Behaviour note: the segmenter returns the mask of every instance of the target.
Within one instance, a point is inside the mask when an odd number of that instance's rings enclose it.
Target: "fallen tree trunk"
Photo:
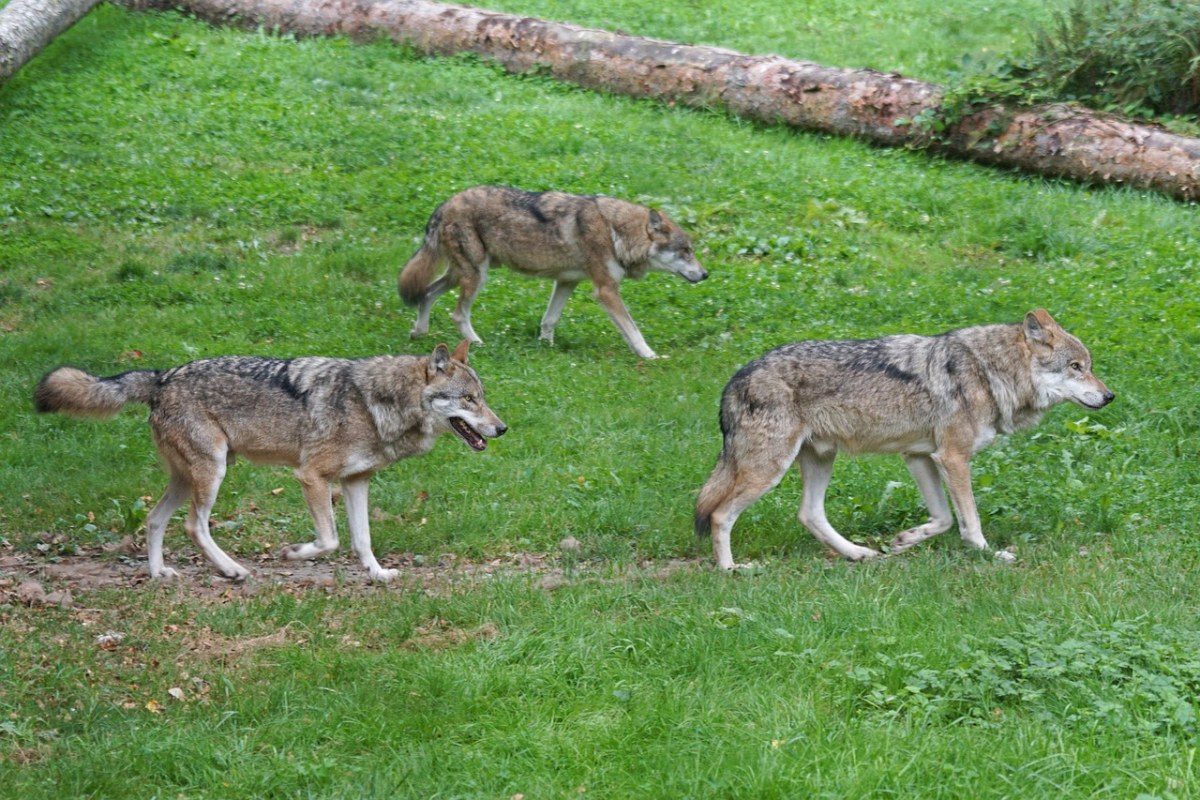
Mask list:
[[[57,36],[72,26],[95,6],[100,0],[12,0],[0,10],[0,84],[4,83]]]
[[[475,53],[516,72],[543,70],[562,80],[620,94],[669,100],[694,106],[722,108],[751,119],[860,138],[886,145],[920,145],[974,160],[1093,183],[1121,183],[1188,200],[1200,198],[1200,140],[1082,108],[1059,104],[1025,108],[986,107],[956,122],[935,137],[911,121],[937,114],[945,91],[940,86],[874,71],[833,68],[774,56],[751,56],[719,48],[678,44],[425,0],[120,0],[133,7],[180,8],[212,23],[260,27],[302,35],[346,35],[361,39],[385,36],[429,54]]]

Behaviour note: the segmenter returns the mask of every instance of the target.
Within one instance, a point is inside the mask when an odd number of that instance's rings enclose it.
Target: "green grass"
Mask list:
[[[358,355],[415,349],[393,283],[435,204],[461,187],[487,182],[612,194],[661,205],[690,229],[712,278],[694,287],[661,275],[624,288],[633,315],[663,361],[639,364],[586,293],[570,302],[553,349],[535,341],[548,287],[497,271],[476,304],[475,325],[487,343],[471,355],[510,434],[479,456],[452,440],[375,478],[372,502],[390,515],[373,526],[377,552],[496,558],[513,551],[551,551],[566,534],[583,541],[585,565],[570,585],[551,594],[519,574],[445,593],[264,590],[255,598],[223,601],[152,587],[82,595],[83,613],[0,607],[0,794],[13,797],[146,796],[562,797],[782,797],[1196,797],[1193,703],[1197,614],[1197,370],[1200,243],[1195,207],[1120,189],[1097,190],[582,91],[541,79],[515,78],[469,60],[423,60],[392,46],[280,39],[103,7],[77,25],[0,92],[0,538],[25,551],[47,532],[93,546],[136,529],[135,501],[165,484],[140,411],[101,425],[33,415],[30,391],[43,371],[66,361],[102,374],[226,353]],[[720,447],[715,415],[722,386],[737,366],[775,345],[805,337],[866,336],[1011,320],[1044,305],[1091,347],[1098,372],[1119,398],[1101,413],[1059,408],[1037,429],[1003,440],[975,461],[977,495],[989,540],[1022,556],[1009,568],[963,551],[953,532],[900,558],[858,567],[829,562],[795,520],[800,484],[793,476],[744,515],[733,536],[736,557],[766,562],[760,574],[729,579],[697,566],[660,579],[636,563],[704,553],[690,534],[691,504]],[[1006,46],[1033,4],[891,3],[875,28],[870,5],[759,3],[749,7],[614,5],[604,10],[530,3],[509,8],[657,35],[939,77],[966,49]],[[300,491],[286,471],[236,465],[218,501],[219,541],[244,559],[310,535]],[[852,539],[874,543],[921,518],[918,495],[898,459],[840,460],[829,497],[830,518]],[[182,641],[206,627],[232,640],[288,627],[289,645],[222,660],[191,656]],[[399,646],[433,619],[467,631],[492,622],[499,635],[434,652]],[[427,343],[456,340],[444,297]],[[94,635],[109,628],[129,634],[118,651],[96,649]],[[177,517],[167,541],[176,558],[191,551]],[[169,700],[171,686],[187,687],[188,702]]]
[[[484,7],[639,35],[700,44],[713,44],[753,54],[771,53],[833,66],[875,69],[940,82],[959,67],[964,54],[976,58],[1028,47],[1028,24],[1050,18],[1050,11],[1063,4],[1059,1],[1012,0],[982,3],[911,0],[883,3],[872,0],[810,0],[786,3],[779,0],[718,0],[663,3],[650,0],[613,0],[601,4],[587,0],[499,0]]]

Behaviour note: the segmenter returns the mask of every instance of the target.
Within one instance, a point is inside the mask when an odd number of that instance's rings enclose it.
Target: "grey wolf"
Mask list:
[[[252,462],[291,466],[300,484],[316,529],[315,541],[287,546],[282,553],[287,559],[308,559],[336,550],[338,543],[331,501],[331,481],[342,483],[352,549],[373,580],[385,582],[397,576],[397,570],[381,568],[371,548],[368,518],[368,491],[371,474],[400,459],[427,453],[442,433],[453,432],[475,451],[486,449],[486,439],[502,435],[507,427],[486,404],[480,379],[467,363],[468,343],[464,341],[452,353],[442,344],[429,356],[382,356],[360,359],[307,357],[288,360],[233,356],[201,360],[163,371],[139,370],[101,378],[71,367],[60,367],[41,378],[34,395],[38,412],[59,412],[78,417],[112,417],[130,402],[149,405],[149,421],[157,449],[171,478],[165,492],[146,520],[150,576],[168,580],[179,575],[163,563],[162,543],[166,525],[174,511],[190,497],[191,508],[184,528],[221,575],[240,581],[250,573],[218,547],[210,534],[209,517],[227,467],[240,454]]]
[[[739,514],[778,483],[793,463],[800,467],[804,492],[798,520],[820,541],[847,559],[860,560],[880,554],[843,538],[825,518],[824,499],[837,453],[900,453],[931,512],[928,522],[897,534],[890,546],[895,553],[948,530],[953,521],[941,483],[948,487],[963,541],[974,548],[987,548],[971,487],[970,458],[999,435],[1036,424],[1048,408],[1065,400],[1096,410],[1111,402],[1115,395],[1093,374],[1089,350],[1042,309],[1028,313],[1021,323],[969,327],[934,336],[896,335],[870,340],[804,341],[779,347],[740,369],[725,387],[719,413],[724,446],[713,472],[699,494],[694,518],[697,535],[712,535],[715,558],[720,568],[733,568],[729,534]]]
[[[459,289],[458,303],[451,315],[463,337],[477,344],[481,341],[471,325],[471,306],[491,266],[504,265],[521,274],[554,280],[554,288],[541,323],[541,339],[550,343],[566,302],[580,281],[591,280],[596,298],[633,351],[642,358],[655,358],[621,299],[618,288],[622,278],[640,279],[650,271],[672,272],[695,284],[709,276],[696,259],[692,244],[682,229],[661,212],[612,197],[575,195],[552,191],[533,193],[502,186],[478,186],[461,191],[437,207],[427,224],[423,243],[402,270],[398,282],[400,297],[419,309],[411,334],[414,339],[427,333],[432,304],[456,283]],[[445,274],[433,281],[441,264],[446,264]]]

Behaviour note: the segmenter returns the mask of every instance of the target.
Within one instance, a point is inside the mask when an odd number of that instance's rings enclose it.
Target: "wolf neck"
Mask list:
[[[995,427],[998,432],[1007,433],[1036,423],[1049,405],[1037,392],[1032,377],[1029,347],[1019,325],[996,325],[971,329],[979,334],[965,337],[967,345],[978,362],[994,405],[996,414]]]
[[[425,424],[426,415],[422,405],[422,393],[425,383],[426,358],[407,356],[383,356],[362,361],[356,381],[372,419],[381,442],[392,443]]]
[[[644,231],[646,221],[643,217],[644,209],[633,204],[611,198],[602,197],[597,199],[598,210],[608,226],[616,260],[625,269],[628,276],[635,279],[643,276],[649,270],[649,260],[650,242]]]

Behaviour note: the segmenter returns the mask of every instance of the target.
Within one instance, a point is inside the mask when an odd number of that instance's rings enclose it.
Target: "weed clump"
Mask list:
[[[1194,117],[1200,113],[1200,3],[1195,0],[1073,0],[1068,7],[1055,13],[1050,23],[1033,33],[1030,54],[976,64],[965,58],[965,69],[953,79],[940,110],[925,121],[935,134],[983,106],[1001,102],[1020,106],[1051,102],[1072,102],[1132,117]]]

